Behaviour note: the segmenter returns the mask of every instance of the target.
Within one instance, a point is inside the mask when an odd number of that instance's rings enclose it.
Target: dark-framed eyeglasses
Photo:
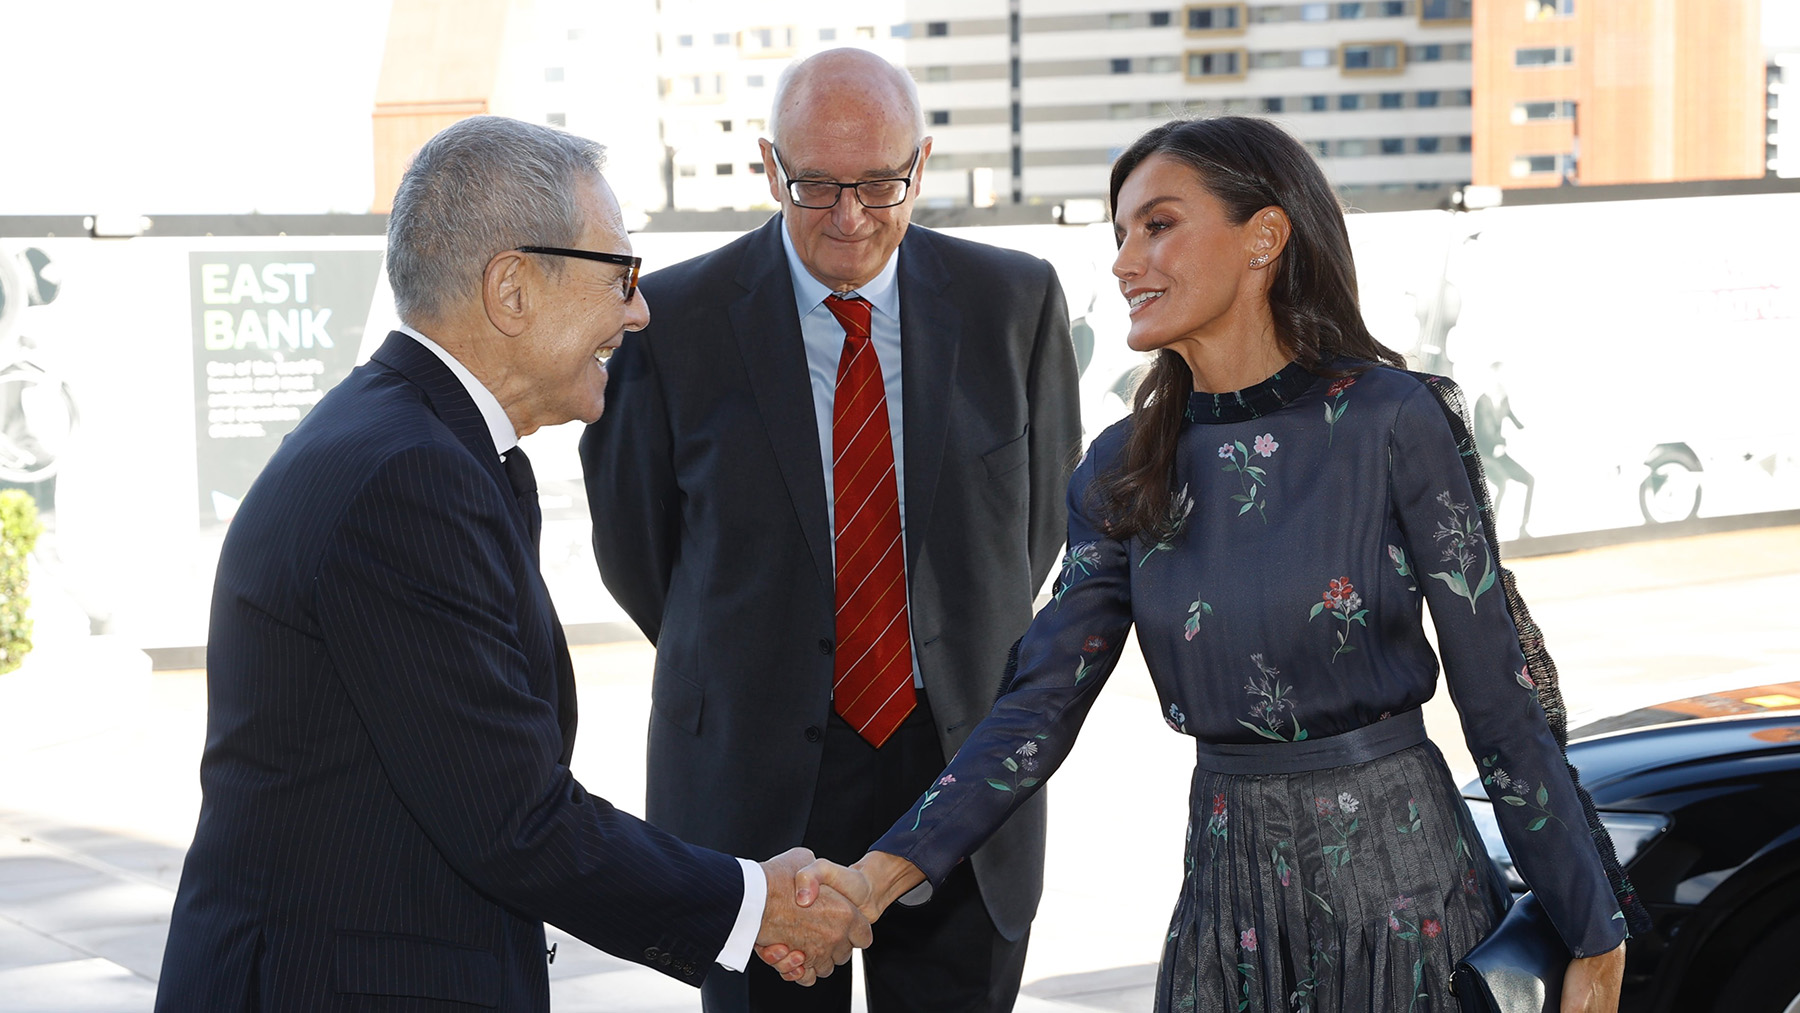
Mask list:
[[[630,303],[636,290],[642,262],[640,257],[566,248],[539,246],[522,246],[517,248],[517,252],[578,258],[623,266],[629,268],[621,280],[622,302]]]
[[[835,207],[845,189],[854,189],[859,201],[866,209],[880,209],[897,206],[905,200],[922,148],[917,146],[903,177],[865,180],[851,183],[809,179],[793,180],[775,147],[771,144],[771,151],[783,176],[785,189],[796,206],[809,209],[829,209]]]

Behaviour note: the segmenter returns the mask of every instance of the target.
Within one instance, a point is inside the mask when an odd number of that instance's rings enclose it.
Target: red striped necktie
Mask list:
[[[836,601],[834,709],[872,745],[881,746],[915,706],[902,532],[893,449],[882,371],[871,337],[871,306],[859,297],[845,299],[834,296],[824,302],[847,332],[839,364],[833,412],[833,483]]]

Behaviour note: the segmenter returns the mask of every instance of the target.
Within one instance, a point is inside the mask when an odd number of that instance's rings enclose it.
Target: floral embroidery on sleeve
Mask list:
[[[1200,630],[1202,615],[1209,616],[1213,614],[1213,608],[1197,594],[1196,599],[1188,607],[1188,615],[1184,624],[1184,639],[1191,642]]]
[[[1356,377],[1345,377],[1334,382],[1327,388],[1327,397],[1332,400],[1324,401],[1324,410],[1325,420],[1328,426],[1328,448],[1335,434],[1335,424],[1343,417],[1349,406],[1343,397],[1347,389],[1356,382]]]
[[[1498,785],[1500,789],[1513,792],[1500,797],[1500,801],[1509,806],[1528,809],[1537,814],[1526,827],[1527,832],[1541,831],[1548,822],[1553,821],[1566,828],[1566,824],[1547,808],[1550,796],[1548,788],[1540,784],[1532,796],[1529,781],[1514,777],[1502,767],[1498,766],[1498,753],[1480,759],[1481,765],[1486,772],[1483,778],[1483,785]]]
[[[1260,653],[1249,656],[1259,672],[1245,687],[1247,693],[1257,700],[1250,706],[1250,716],[1261,721],[1260,725],[1238,718],[1238,723],[1263,737],[1277,741],[1301,741],[1307,738],[1307,733],[1301,726],[1297,716],[1292,717],[1294,732],[1291,738],[1280,733],[1294,709],[1289,687],[1280,682],[1280,670],[1266,664],[1264,656]]]
[[[943,787],[955,783],[956,779],[953,774],[944,774],[924,796],[919,806],[912,830],[918,830],[923,817],[924,809],[934,802],[941,793]]]
[[[1394,566],[1398,576],[1412,578],[1415,574],[1410,567],[1404,550],[1390,543],[1387,547],[1388,555]],[[1416,584],[1408,586],[1407,591],[1417,591]]]
[[[1089,541],[1071,545],[1067,550],[1064,557],[1056,591],[1052,597],[1058,607],[1064,594],[1075,584],[1098,569],[1100,562],[1100,554],[1097,542]]]
[[[1367,609],[1362,609],[1363,599],[1346,576],[1331,580],[1320,601],[1313,604],[1309,616],[1309,622],[1329,607],[1332,615],[1343,622],[1343,629],[1336,631],[1337,643],[1330,660],[1334,665],[1337,655],[1355,650],[1348,642],[1351,624],[1360,624],[1366,628]]]
[[[1027,740],[1015,749],[1014,754],[1003,759],[1002,764],[1015,778],[1011,783],[994,778],[987,778],[986,782],[991,788],[1005,792],[1032,787],[1039,783],[1039,778],[1032,776],[1019,777],[1020,774],[1030,775],[1037,769],[1038,763],[1036,756],[1039,750],[1039,742],[1048,739],[1047,735],[1039,734]]]
[[[1074,681],[1079,685],[1092,669],[1095,656],[1108,647],[1108,640],[1098,635],[1090,635],[1085,638],[1081,649],[1083,657],[1079,659]]]
[[[1255,508],[1266,524],[1266,497],[1258,498],[1258,490],[1266,484],[1267,473],[1265,469],[1249,464],[1252,452],[1266,459],[1271,458],[1280,445],[1271,433],[1255,437],[1252,447],[1248,447],[1241,441],[1223,444],[1218,451],[1219,457],[1227,461],[1220,470],[1239,475],[1241,492],[1232,496],[1232,500],[1241,504],[1238,513],[1239,517]]]
[[[1449,491],[1438,494],[1437,501],[1450,512],[1448,523],[1440,521],[1433,540],[1441,546],[1441,559],[1453,563],[1456,569],[1427,575],[1443,582],[1455,593],[1469,602],[1473,614],[1476,610],[1477,599],[1494,585],[1497,574],[1478,518],[1468,505],[1454,502]],[[1478,550],[1486,567],[1478,583],[1471,589],[1470,579]]]

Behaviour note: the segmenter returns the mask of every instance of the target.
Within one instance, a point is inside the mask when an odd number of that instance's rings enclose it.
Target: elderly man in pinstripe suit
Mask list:
[[[404,327],[322,401],[286,440],[248,494],[224,543],[217,576],[208,654],[209,725],[201,772],[205,800],[174,908],[157,1010],[547,1010],[544,920],[606,950],[697,985],[714,964],[743,969],[754,944],[783,941],[818,956],[810,970],[822,976],[870,938],[866,921],[838,897],[823,918],[793,906],[792,872],[811,857],[799,848],[760,865],[682,842],[588,794],[570,774],[576,711],[568,647],[538,571],[536,486],[517,439],[540,427],[602,414],[609,350],[649,320],[616,202],[599,172],[599,147],[567,134],[497,117],[479,117],[448,128],[422,148],[399,187],[389,227],[388,272]]]

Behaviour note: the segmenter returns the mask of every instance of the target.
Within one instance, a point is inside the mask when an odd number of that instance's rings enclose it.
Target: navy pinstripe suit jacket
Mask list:
[[[742,902],[742,875],[734,858],[683,843],[585,792],[568,770],[576,720],[572,668],[520,509],[479,411],[453,374],[423,345],[398,332],[319,404],[286,439],[247,495],[225,539],[217,573],[208,650],[208,736],[200,771],[205,799],[175,904],[156,1007],[158,1011],[548,1009],[544,920],[608,951],[697,984],[722,946]]]

